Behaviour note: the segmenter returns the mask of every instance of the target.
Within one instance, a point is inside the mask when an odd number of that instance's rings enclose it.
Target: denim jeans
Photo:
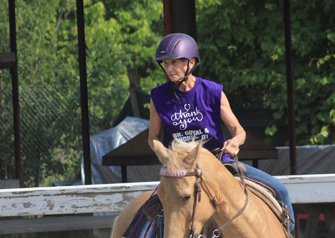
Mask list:
[[[279,181],[279,180],[268,174],[258,169],[243,163],[242,163],[245,167],[247,171],[247,177],[265,184],[274,190],[276,194],[276,199],[283,202],[285,204],[286,204],[289,210],[290,214],[294,221],[294,214],[293,209],[289,195],[286,186]],[[294,229],[294,225],[290,220],[290,229],[291,231]]]

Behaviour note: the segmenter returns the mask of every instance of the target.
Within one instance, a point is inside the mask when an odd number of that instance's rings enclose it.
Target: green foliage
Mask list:
[[[201,71],[202,76],[224,84],[226,93],[231,99],[252,102],[243,106],[248,107],[272,108],[274,121],[269,124],[265,133],[271,137],[278,132],[276,121],[283,120],[287,122],[287,94],[284,29],[283,16],[283,7],[280,1],[225,1],[215,1],[197,0],[197,16],[198,38],[202,60]],[[297,144],[312,144],[335,143],[335,134],[330,131],[335,127],[333,123],[328,124],[332,119],[330,111],[334,109],[335,96],[334,91],[335,85],[334,66],[335,40],[334,19],[330,10],[335,7],[335,2],[330,0],[300,2],[296,0],[291,2],[291,28],[292,38],[295,100],[296,126]]]
[[[88,87],[92,96],[99,96],[99,104],[95,106],[90,105],[91,112],[94,113],[96,120],[91,129],[92,134],[108,128],[112,125],[113,120],[118,114],[128,95],[128,81],[127,68],[132,67],[138,67],[144,90],[149,90],[152,86],[156,75],[162,75],[152,62],[153,55],[158,41],[161,37],[162,25],[160,25],[162,18],[162,1],[143,0],[141,1],[104,1],[87,1],[85,7],[85,33],[87,48],[87,59]],[[111,7],[106,9],[105,4]]]
[[[16,1],[16,13],[19,79],[20,89],[21,136],[25,186],[51,185],[52,180],[73,179],[80,171],[80,165],[82,153],[79,68],[78,61],[78,38],[76,18],[76,2],[71,0],[64,1],[56,0],[49,1],[47,5],[42,1]],[[163,10],[162,2],[158,0],[124,1],[93,1],[84,1],[86,52],[88,94],[89,102],[90,134],[94,134],[111,127],[114,119],[119,113],[127,98],[129,85],[127,71],[128,67],[138,67],[144,89],[149,90],[155,82],[157,75],[163,82],[164,76],[152,61],[156,46],[163,32],[162,14]],[[1,51],[5,52],[9,50],[8,8],[1,8],[0,17]],[[1,168],[4,164],[14,167],[12,144],[6,143],[6,151]],[[12,118],[1,131],[1,138],[9,138],[13,133]],[[10,76],[0,69],[1,83],[2,87],[11,85]],[[6,111],[1,110],[1,119],[11,114],[10,104],[6,104]],[[0,102],[10,102],[10,94],[1,94]],[[7,6],[7,1],[1,0],[1,6]],[[5,87],[5,91],[10,93],[10,87]],[[15,173],[10,173],[7,178],[12,178]]]
[[[51,0],[46,4],[40,0],[34,1],[16,1],[16,15],[21,118],[24,171],[27,186],[42,184],[49,185],[53,179],[70,179],[76,177],[79,170],[81,155],[80,88],[76,15],[76,2],[72,0]],[[281,132],[282,123],[287,124],[287,93],[283,9],[282,2],[273,0],[196,0],[198,40],[202,64],[200,70],[202,77],[224,84],[228,97],[243,108],[265,108],[273,110],[273,119],[265,130],[268,141]],[[127,67],[137,67],[141,78],[141,86],[146,91],[166,80],[163,72],[152,61],[157,46],[163,34],[163,2],[159,0],[84,0],[87,77],[89,102],[90,134],[94,134],[106,129],[110,128],[128,96],[128,82]],[[335,34],[333,12],[335,2],[331,0],[322,0],[318,2],[291,0],[291,18],[295,98],[296,132],[298,145],[335,143],[334,127],[335,106],[335,77],[334,73],[335,55]],[[10,75],[6,70],[0,70],[1,133],[2,164],[13,165],[12,105],[8,103],[11,99],[10,94],[3,92],[10,92]],[[8,8],[0,7],[0,48],[2,52],[9,52]],[[7,0],[0,0],[0,6],[7,6]],[[38,149],[30,151],[36,144]]]

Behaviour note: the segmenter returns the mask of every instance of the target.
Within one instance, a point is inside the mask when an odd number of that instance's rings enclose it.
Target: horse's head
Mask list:
[[[213,197],[219,189],[212,180],[215,180],[215,174],[222,165],[210,152],[202,147],[202,142],[198,143],[186,143],[179,141],[174,141],[171,146],[171,150],[167,150],[163,145],[157,142],[155,151],[163,165],[161,172],[161,181],[157,191],[158,196],[163,204],[164,212],[164,237],[190,237],[191,228],[193,227],[194,234],[199,234],[205,222],[214,214],[215,210],[213,202]],[[196,191],[199,187],[202,192]]]
[[[213,217],[225,237],[285,237],[283,226],[267,205],[259,198],[252,194],[248,198],[246,187],[239,183],[218,159],[207,150],[202,147],[202,141],[198,144],[192,143],[186,143],[179,141],[173,141],[171,149],[167,149],[159,142],[155,140],[154,151],[163,165],[161,172],[161,181],[157,191],[158,196],[163,204],[164,214],[164,237],[174,237],[189,238],[191,234],[199,234],[203,226],[208,219]],[[198,192],[200,187],[202,192]]]

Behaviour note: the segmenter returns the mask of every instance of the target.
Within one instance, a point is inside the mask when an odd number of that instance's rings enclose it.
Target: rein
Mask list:
[[[244,179],[244,176],[239,166],[237,166],[238,170],[238,174],[241,181],[244,189],[244,193],[246,197],[245,202],[243,206],[234,217],[225,223],[220,227],[219,228],[221,231],[231,224],[232,221],[234,220],[243,213],[247,206],[249,201],[248,191],[247,190]],[[234,160],[237,165],[239,164],[237,156],[234,156]]]
[[[206,183],[202,177],[202,170],[198,166],[192,171],[177,170],[173,173],[169,173],[166,168],[161,168],[160,175],[168,177],[179,177],[194,176],[196,177],[196,181],[194,185],[194,202],[193,206],[192,219],[190,233],[190,238],[196,237],[194,233],[195,229],[194,222],[197,202],[201,202],[201,190],[200,179],[209,197],[216,212],[217,212],[217,202],[215,197],[210,191]],[[230,225],[232,221],[242,214],[246,208],[248,203],[248,194],[244,180],[244,177],[239,167],[238,172],[239,176],[244,188],[244,192],[246,196],[245,202],[243,206],[234,217],[213,231],[213,238],[219,237],[221,232],[228,226]],[[234,159],[237,164],[239,163],[236,155]],[[205,237],[202,235],[197,235],[197,237]]]

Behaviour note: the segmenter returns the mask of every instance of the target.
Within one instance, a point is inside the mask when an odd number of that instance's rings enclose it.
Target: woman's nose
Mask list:
[[[166,66],[165,64],[165,70],[168,72],[174,69],[173,68],[172,66],[167,64]]]

